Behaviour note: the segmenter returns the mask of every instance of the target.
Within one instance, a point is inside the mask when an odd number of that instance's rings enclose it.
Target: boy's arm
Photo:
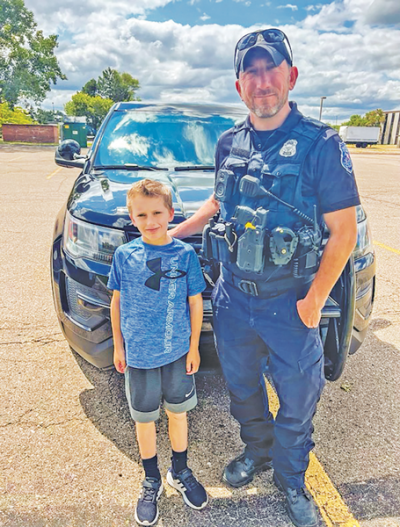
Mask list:
[[[186,367],[188,376],[198,371],[200,364],[199,343],[203,317],[203,301],[201,293],[188,297],[190,314],[191,328],[190,346],[186,361]]]
[[[119,373],[124,373],[126,368],[125,353],[124,347],[123,338],[120,327],[120,291],[114,289],[111,304],[111,319],[112,329],[114,344],[114,363],[115,367]]]

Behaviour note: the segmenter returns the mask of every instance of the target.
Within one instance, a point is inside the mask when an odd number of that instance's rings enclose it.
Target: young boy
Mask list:
[[[197,480],[187,466],[187,452],[188,432],[186,412],[194,408],[197,403],[194,375],[199,369],[200,359],[198,348],[203,315],[202,292],[206,287],[196,253],[191,246],[169,236],[167,229],[174,216],[171,193],[167,187],[156,181],[145,179],[134,184],[127,194],[127,204],[131,220],[141,233],[141,237],[118,248],[114,256],[108,286],[113,292],[111,304],[111,318],[114,341],[114,363],[117,370],[125,375],[126,393],[132,417],[136,424],[136,432],[145,475],[135,514],[136,521],[141,525],[154,525],[158,518],[158,501],[163,489],[156,453],[156,430],[154,421],[159,417],[159,400],[163,399],[169,423],[169,433],[172,449],[172,465],[167,474],[167,482],[181,493],[186,504],[195,509],[201,509],[206,506],[208,499],[204,488]]]

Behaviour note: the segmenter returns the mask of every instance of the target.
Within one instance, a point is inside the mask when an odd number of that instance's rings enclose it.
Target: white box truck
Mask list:
[[[354,144],[358,148],[366,148],[368,145],[377,144],[379,140],[381,131],[380,127],[369,127],[347,126],[341,126],[339,130],[339,135],[343,141],[347,144]]]

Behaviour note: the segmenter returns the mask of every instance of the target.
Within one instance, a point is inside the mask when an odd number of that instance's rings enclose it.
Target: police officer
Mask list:
[[[297,527],[317,526],[316,508],[304,485],[304,477],[312,447],[312,419],[324,385],[323,349],[318,330],[322,309],[355,246],[357,234],[355,206],[360,203],[349,154],[336,132],[320,122],[304,117],[287,97],[298,79],[298,70],[293,64],[291,46],[285,34],[276,28],[251,33],[239,39],[235,51],[236,90],[250,111],[247,120],[221,135],[216,150],[216,182],[214,195],[191,218],[174,229],[171,234],[183,238],[201,230],[219,210],[220,220],[204,230],[209,237],[205,244],[221,264],[221,274],[213,293],[214,327],[219,357],[231,396],[231,413],[239,421],[241,437],[245,445],[244,452],[228,464],[223,473],[223,480],[235,488],[251,481],[255,473],[273,467],[275,484],[285,493],[288,515]],[[270,413],[263,375],[267,367],[280,401],[280,408],[275,421]],[[331,233],[320,262],[321,227],[323,220]]]

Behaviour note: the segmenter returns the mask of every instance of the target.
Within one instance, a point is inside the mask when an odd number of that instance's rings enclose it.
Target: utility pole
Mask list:
[[[323,100],[327,98],[326,96],[322,96],[320,99],[320,109],[319,120],[321,121],[322,114]]]

